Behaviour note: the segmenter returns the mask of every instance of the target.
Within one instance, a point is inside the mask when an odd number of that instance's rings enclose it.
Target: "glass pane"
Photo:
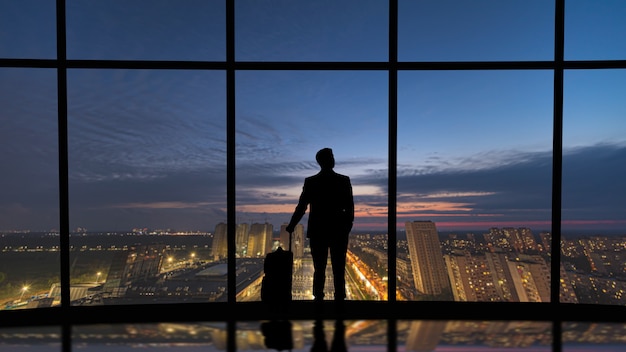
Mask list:
[[[52,283],[60,281],[59,230],[59,200],[57,102],[56,70],[43,69],[19,69],[1,68],[0,73],[0,162],[2,168],[0,175],[1,192],[0,205],[0,309],[10,309],[48,307],[52,304],[49,294]]]
[[[623,180],[626,162],[626,104],[622,94],[626,89],[626,70],[598,70],[594,71],[565,71],[563,132],[562,228],[564,280],[572,285],[579,303],[589,303],[625,305],[626,299],[623,295],[626,285],[624,281],[626,256],[623,243],[626,238],[626,187]]]
[[[297,0],[240,0],[235,3],[236,27],[236,59],[246,61],[380,61],[388,59],[388,29],[389,7],[387,1],[365,0],[334,1],[330,0],[317,1]]]
[[[225,301],[226,276],[224,260],[214,252],[218,242],[213,240],[226,218],[225,74],[219,71],[81,70],[69,70],[68,75],[68,116],[69,150],[72,305],[83,305],[118,303],[165,303]]]
[[[532,60],[551,60],[554,56],[554,1],[536,0],[515,0],[503,1],[481,0],[468,1],[446,0],[425,0],[421,1],[399,0],[398,29],[398,57],[400,61],[509,61]]]
[[[565,8],[565,59],[570,60],[624,60],[626,56],[626,44],[623,39],[626,35],[626,23],[624,19],[626,15],[626,2],[619,0],[605,0],[601,1],[587,0],[567,0]]]
[[[387,351],[387,320],[328,320],[306,321],[273,320],[260,322],[237,322],[236,351],[264,350],[269,351],[281,351],[285,350],[294,351],[363,351],[382,352]]]
[[[349,177],[352,185],[355,210],[354,225],[350,234],[346,267],[346,284],[348,299],[363,300],[375,300],[386,299],[387,243],[387,151],[388,125],[387,76],[386,72],[300,71],[247,71],[237,73],[237,109],[236,184],[238,229],[237,238],[237,253],[239,266],[256,263],[254,268],[247,271],[249,276],[254,271],[253,282],[238,295],[241,300],[260,300],[259,289],[265,255],[279,245],[288,247],[287,227],[302,191],[305,178],[321,171],[315,159],[317,151],[325,147],[332,148],[336,164],[334,171]],[[313,265],[309,246],[308,210],[295,229],[293,243],[295,258],[292,296],[298,300],[312,300]],[[330,262],[326,268],[325,298],[333,300],[334,293]],[[270,241],[259,233],[272,234]],[[240,274],[237,280],[241,282],[244,277]],[[254,243],[262,240],[260,248]],[[337,193],[344,194],[342,186]]]
[[[61,340],[61,328],[57,326],[27,326],[29,327],[5,328],[0,328],[0,350],[5,351],[20,352],[24,351],[31,352],[57,352],[62,351]]]
[[[549,253],[542,245],[541,238],[547,236],[551,228],[552,106],[552,73],[548,71],[430,71],[426,72],[403,72],[399,75],[398,102],[398,195],[397,202],[398,242],[397,275],[400,300],[511,301],[547,302],[550,297],[550,276]]]
[[[187,0],[183,2],[172,0],[109,0],[105,1],[95,0],[67,0],[67,55],[69,59],[109,59],[142,60],[225,60],[225,1]]]
[[[531,352],[552,351],[552,327],[550,322],[508,321],[421,321],[398,321],[398,351],[486,351]]]
[[[614,352],[624,351],[626,348],[626,342],[623,340],[626,333],[626,324],[620,323],[584,322],[564,322],[562,328],[562,352],[582,352],[591,351]]]
[[[54,0],[22,0],[18,1],[1,1],[0,6],[0,58],[48,59],[56,58],[56,5]]]
[[[127,324],[107,325],[78,325],[72,327],[72,350],[92,352],[110,351],[114,352],[129,351],[156,351],[173,350],[187,352],[214,352],[226,350],[226,324],[222,322],[181,322],[176,323]]]

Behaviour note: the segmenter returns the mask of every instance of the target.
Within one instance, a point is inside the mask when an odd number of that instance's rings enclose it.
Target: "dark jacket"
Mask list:
[[[338,235],[348,235],[351,229],[354,218],[354,203],[351,183],[349,177],[337,173],[332,170],[322,170],[317,174],[306,178],[298,204],[291,219],[290,224],[293,227],[299,222],[307,210],[307,206],[310,206],[307,230],[307,237]]]

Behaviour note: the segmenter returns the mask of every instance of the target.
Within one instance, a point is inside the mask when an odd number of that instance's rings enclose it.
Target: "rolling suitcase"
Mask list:
[[[264,262],[264,275],[261,286],[261,300],[273,306],[286,306],[292,301],[292,276],[294,255],[291,249],[292,235],[290,232],[289,237],[289,250],[285,250],[281,247],[266,255]]]

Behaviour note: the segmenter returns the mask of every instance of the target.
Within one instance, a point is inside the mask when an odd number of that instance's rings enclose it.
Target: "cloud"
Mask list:
[[[602,144],[591,147],[566,150],[563,159],[563,177],[562,196],[563,219],[568,221],[575,220],[613,220],[617,219],[624,220],[626,216],[626,184],[624,180],[626,175],[626,146]]]
[[[526,153],[496,152],[454,160],[443,160],[438,164],[431,160],[425,165],[410,168],[406,165],[399,165],[397,183],[398,221],[433,219],[452,228],[459,224],[474,224],[480,228],[488,224],[550,224],[552,202],[552,154],[547,152]],[[85,173],[73,172],[70,181],[70,214],[72,227],[102,228],[109,226],[126,229],[130,226],[156,226],[192,229],[196,226],[212,229],[215,223],[226,220],[226,177],[225,162],[200,162],[192,154],[190,163],[184,167],[126,165],[109,169],[96,159],[86,160]],[[601,226],[623,228],[626,217],[625,199],[626,191],[626,145],[599,144],[591,146],[565,150],[563,158],[563,184],[562,210],[564,227],[586,227]],[[250,219],[268,219],[278,224],[287,221],[296,204],[305,177],[318,171],[318,165],[312,160],[301,161],[260,158],[246,163],[238,164],[236,170],[236,207],[239,217]],[[6,210],[0,222],[3,228],[26,227],[47,229],[58,226],[58,184],[55,164],[46,169],[30,168],[22,172],[4,172],[0,176],[5,189],[0,208]],[[355,226],[362,228],[375,225],[382,229],[386,228],[388,176],[385,163],[378,159],[342,160],[337,169],[356,171],[352,178],[357,214]],[[35,225],[41,219],[46,219],[47,225]],[[3,157],[8,163],[13,156],[8,154]]]
[[[408,209],[419,206],[420,202],[428,199],[430,203],[453,197],[455,203],[446,205],[458,209],[466,210],[466,214],[450,214],[450,219],[464,222],[461,218],[468,215],[480,217],[488,213],[513,223],[542,223],[551,218],[552,193],[552,154],[547,152],[523,153],[486,153],[439,166],[435,165],[415,169],[403,168],[398,170],[399,205],[406,202]],[[611,225],[603,219],[624,219],[624,198],[626,187],[621,179],[626,173],[626,147],[618,145],[595,145],[573,150],[566,150],[563,157],[563,219],[588,219],[602,225]],[[438,217],[446,212],[423,212],[424,217]]]

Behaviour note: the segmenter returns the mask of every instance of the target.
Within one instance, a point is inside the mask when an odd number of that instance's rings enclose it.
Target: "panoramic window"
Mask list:
[[[180,346],[218,350],[270,348],[260,318],[265,256],[290,244],[287,228],[307,178],[320,171],[314,155],[322,148],[333,148],[336,172],[350,177],[356,215],[347,246],[345,274],[348,311],[366,319],[313,321],[306,314],[318,313],[318,304],[293,302],[306,308],[289,327],[295,338],[292,348],[305,349],[327,342],[375,350],[459,348],[459,344],[520,349],[581,351],[600,340],[622,350],[623,314],[614,314],[626,301],[626,215],[625,202],[626,70],[626,2],[619,0],[513,0],[509,1],[397,0],[242,0],[226,1],[186,0],[20,0],[0,3],[0,190],[0,310],[23,310],[2,321],[1,348],[86,349]],[[290,292],[296,301],[313,300],[313,270],[307,211],[295,228],[291,248],[295,256]],[[326,267],[324,298],[332,301],[335,285],[330,258]],[[405,307],[444,307],[433,320],[409,315],[429,312]],[[505,310],[492,309],[496,305],[462,303],[510,302]],[[204,315],[216,307],[228,307],[226,320],[222,312]],[[485,320],[454,320],[472,313]],[[381,311],[386,318],[367,321]],[[253,319],[225,323],[231,317]]]
[[[68,289],[70,305],[204,302],[259,301],[264,257],[276,248],[289,246],[285,228],[296,206],[305,178],[318,172],[315,153],[324,146],[334,149],[335,171],[351,177],[356,215],[348,248],[346,274],[349,300],[516,302],[549,302],[560,287],[560,302],[624,305],[624,215],[621,182],[624,141],[624,44],[626,6],[620,0],[514,1],[324,1],[187,1],[183,7],[175,1],[52,1],[27,0],[0,4],[0,61],[2,173],[0,288],[3,308],[12,309],[61,305],[61,288]],[[306,214],[295,229],[292,249],[296,257],[292,295],[298,300],[311,300],[311,261]],[[333,294],[331,263],[327,267],[327,294]]]

